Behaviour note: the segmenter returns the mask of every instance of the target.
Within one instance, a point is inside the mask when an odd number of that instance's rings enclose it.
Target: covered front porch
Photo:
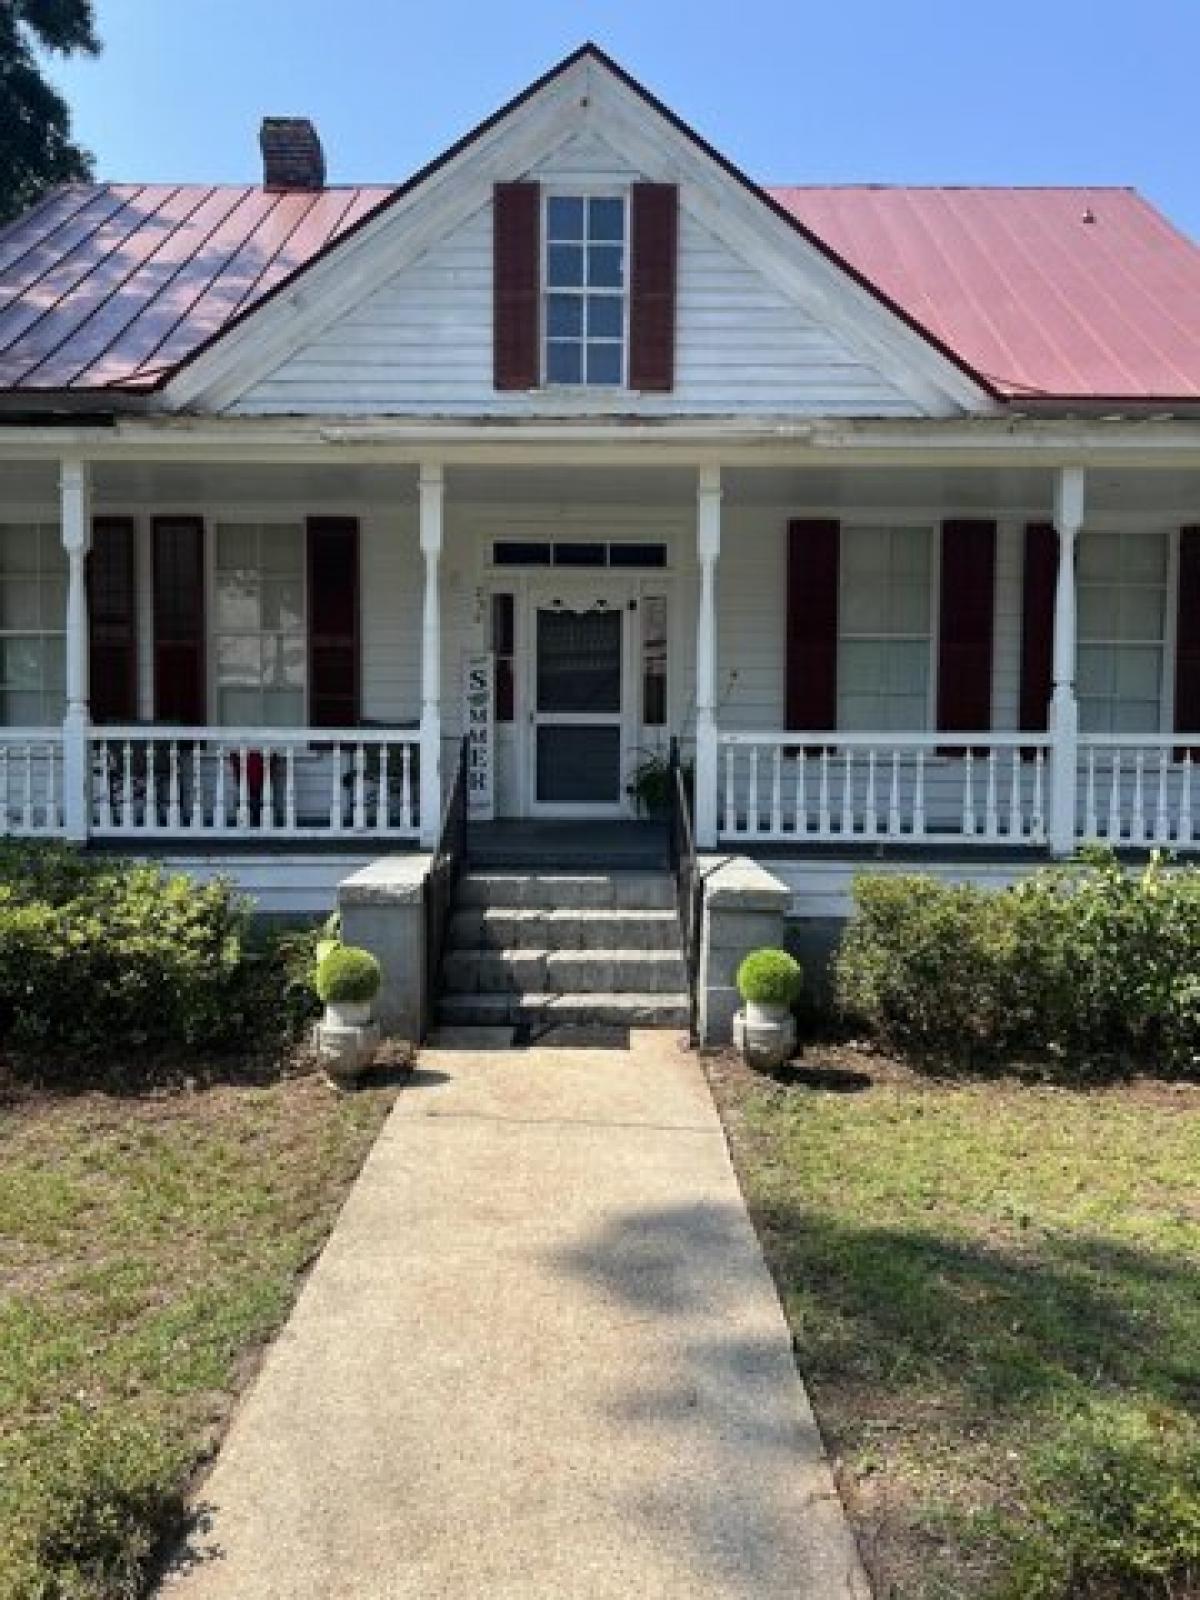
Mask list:
[[[1194,850],[1191,635],[1192,522],[1200,480],[1176,452],[1149,459],[1164,434],[1146,423],[1146,446],[1132,461],[1066,466],[1044,446],[992,462],[986,450],[812,449],[776,443],[686,459],[666,447],[415,452],[329,438],[290,461],[172,449],[53,452],[3,462],[0,563],[0,832],[209,851],[255,842],[368,850],[433,847],[465,728],[466,663],[490,663],[490,809],[498,819],[621,821],[655,808],[653,773],[676,737],[690,768],[697,845],[838,855],[876,842],[920,849],[1069,854],[1082,840]],[[352,604],[336,572],[353,561]]]

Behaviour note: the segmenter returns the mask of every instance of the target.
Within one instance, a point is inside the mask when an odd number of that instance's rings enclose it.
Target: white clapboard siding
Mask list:
[[[556,408],[555,393],[496,393],[492,381],[491,204],[485,206],[246,392],[231,409],[246,413],[541,414]],[[676,384],[672,394],[603,396],[599,401],[636,414],[783,413],[805,415],[911,416],[919,414],[912,400],[884,375],[705,227],[689,209],[686,187],[681,195]],[[636,175],[599,140],[588,136],[565,145],[535,173],[543,182],[593,186],[627,182]]]

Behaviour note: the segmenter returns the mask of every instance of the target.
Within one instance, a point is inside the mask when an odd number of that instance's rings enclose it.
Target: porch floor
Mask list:
[[[665,870],[668,864],[668,831],[665,823],[645,821],[595,821],[506,819],[484,823],[473,823],[468,827],[467,848],[470,866],[483,870],[621,870]]]

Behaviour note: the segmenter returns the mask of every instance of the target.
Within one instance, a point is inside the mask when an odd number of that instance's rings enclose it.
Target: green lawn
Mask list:
[[[880,1600],[958,1600],[979,1596],[1200,1596],[1200,1086],[1143,1085],[1085,1093],[999,1082],[956,1085],[922,1079],[870,1055],[812,1048],[811,1059],[839,1070],[775,1084],[722,1057],[711,1069],[742,1180],[782,1293],[797,1349]],[[1144,1569],[1111,1576],[1136,1547]]]
[[[260,1344],[282,1323],[296,1294],[299,1274],[321,1245],[393,1098],[385,1089],[339,1097],[316,1076],[297,1076],[257,1088],[227,1085],[141,1097],[16,1095],[0,1104],[0,1600],[91,1600],[136,1594],[157,1541],[177,1528],[186,1483],[217,1443],[237,1389],[249,1377]]]

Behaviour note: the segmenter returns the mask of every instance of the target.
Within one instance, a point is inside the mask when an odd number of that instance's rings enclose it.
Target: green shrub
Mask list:
[[[130,1061],[167,1052],[212,1053],[276,1045],[293,1036],[311,1005],[312,938],[291,936],[255,941],[245,903],[222,881],[201,885],[184,876],[105,858],[82,858],[60,847],[23,847],[19,859],[6,849],[0,857],[0,1038],[19,1057],[35,1057],[37,1075],[46,1079],[91,1081],[123,1075]]]
[[[740,964],[736,979],[739,992],[745,1002],[768,1006],[791,1007],[799,997],[802,980],[800,964],[783,949],[763,948],[748,954]]]
[[[1042,870],[1008,890],[990,891],[921,876],[860,876],[855,883],[856,912],[846,930],[834,968],[838,1007],[882,1043],[915,1054],[980,1065],[1017,1054],[1036,1055],[1077,1076],[1100,1076],[1138,1064],[1187,1074],[1200,1070],[1200,870],[1168,867],[1155,857],[1141,873],[1126,872],[1110,852],[1091,850],[1072,864]]]
[[[373,999],[378,992],[382,979],[381,968],[376,958],[368,951],[359,947],[337,944],[326,952],[316,966],[316,992],[325,1004],[365,1003]]]
[[[1197,1593],[1200,1588],[1200,1431],[1171,1417],[1151,1419],[1137,1413],[1096,1413],[1074,1420],[1055,1442],[1033,1455],[1026,1506],[1000,1529],[1008,1571],[997,1592],[998,1600],[1165,1600]]]

